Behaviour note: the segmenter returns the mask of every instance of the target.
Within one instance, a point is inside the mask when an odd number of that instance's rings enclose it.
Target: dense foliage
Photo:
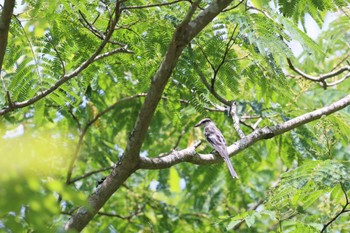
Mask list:
[[[111,171],[122,157],[154,76],[161,64],[176,31],[193,3],[189,1],[154,1],[80,0],[17,1],[11,21],[4,61],[1,68],[2,88],[0,92],[1,117],[0,162],[0,232],[60,232],[70,216],[75,214],[79,206],[87,206],[87,198]],[[239,1],[235,0],[223,11],[185,47],[173,71],[152,119],[139,155],[153,158],[186,148],[203,138],[202,131],[192,128],[201,118],[210,117],[222,131],[229,146],[239,139],[228,111],[230,101],[236,100],[243,133],[248,135],[256,129],[279,124],[332,103],[347,95],[349,88],[350,24],[349,0],[291,1],[287,0]],[[183,162],[165,169],[138,169],[123,184],[85,228],[85,232],[223,232],[233,229],[238,232],[350,232],[350,205],[348,196],[350,191],[349,108],[300,126],[286,133],[256,143],[231,158],[240,179],[233,180],[223,162],[207,165],[198,165]],[[315,41],[308,33],[313,22],[323,29]],[[212,1],[200,1],[192,18],[198,16]],[[339,69],[343,71],[320,81],[309,80]],[[204,142],[196,149],[198,153],[211,153],[208,144]],[[118,3],[122,9],[114,25],[112,20]]]

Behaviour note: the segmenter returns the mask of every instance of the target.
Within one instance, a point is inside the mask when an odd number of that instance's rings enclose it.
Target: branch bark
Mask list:
[[[350,72],[350,66],[345,66],[340,68],[336,70],[334,70],[329,73],[323,74],[318,76],[314,76],[307,74],[295,67],[289,58],[287,58],[287,63],[288,61],[289,68],[304,78],[307,79],[311,81],[318,82],[326,89],[328,87],[336,85],[342,82],[348,78],[350,77],[350,75],[349,73],[342,78],[341,78],[338,80],[331,83],[329,83],[325,80],[331,78],[332,78],[341,74],[345,72]]]
[[[266,127],[256,130],[250,134],[234,143],[228,147],[229,156],[233,156],[259,141],[263,139],[268,139],[284,133],[322,117],[329,115],[350,105],[350,95],[348,95],[330,105],[294,118],[290,120],[274,126]],[[195,149],[195,146],[191,146],[181,151],[174,151],[168,155],[163,157],[157,157],[153,158],[147,157],[141,157],[141,162],[139,166],[140,169],[162,169],[167,168],[182,162],[187,162],[195,164],[211,164],[223,161],[220,157],[213,154],[198,154]]]
[[[2,67],[6,49],[7,45],[8,37],[9,26],[11,21],[11,16],[12,18],[13,11],[15,4],[15,0],[5,0],[3,9],[2,9],[0,21],[0,42],[0,72],[2,71]]]
[[[196,17],[192,21],[191,19],[197,7],[199,2],[194,3],[181,24],[177,27],[164,58],[160,66],[151,80],[151,84],[143,105],[141,109],[134,127],[129,137],[128,143],[123,156],[111,173],[89,198],[89,208],[80,208],[78,212],[68,221],[65,227],[66,230],[72,230],[81,231],[97,213],[114,192],[118,190],[125,180],[137,170],[141,161],[139,155],[142,145],[153,115],[160,100],[165,87],[180,56],[183,50],[193,38],[221,12],[225,8],[233,1],[230,0],[215,0]]]

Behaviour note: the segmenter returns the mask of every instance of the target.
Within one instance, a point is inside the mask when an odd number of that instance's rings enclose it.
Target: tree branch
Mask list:
[[[212,95],[220,102],[227,106],[229,106],[231,105],[231,101],[227,100],[218,94],[214,88],[211,88],[211,86],[206,79],[205,75],[203,74],[201,70],[200,70],[198,65],[194,65],[194,68],[197,73],[199,76],[202,82]]]
[[[256,130],[244,138],[237,141],[227,148],[230,156],[233,156],[259,141],[263,139],[268,139],[284,133],[310,122],[331,114],[344,108],[350,105],[350,95],[348,95],[330,105],[305,114],[274,126],[266,127]],[[183,162],[187,162],[195,164],[211,164],[223,161],[219,156],[212,154],[198,154],[196,151],[194,145],[179,151],[174,151],[168,155],[163,157],[156,157],[152,158],[148,157],[141,157],[141,162],[139,166],[140,169],[161,169],[168,168],[176,164]]]
[[[0,21],[0,69],[0,74],[2,71],[2,67],[6,50],[8,38],[9,25],[10,25],[12,15],[15,4],[15,0],[5,0],[3,9],[2,9]]]
[[[140,93],[142,94],[138,94],[120,99],[110,106],[98,114],[91,120],[86,124],[84,128],[80,131],[78,143],[73,155],[70,161],[67,173],[66,182],[66,184],[70,184],[74,182],[71,178],[75,163],[79,156],[80,151],[83,141],[84,138],[90,126],[95,123],[98,119],[122,103],[141,97],[145,97],[147,95],[144,93]]]
[[[237,28],[238,28],[238,24],[236,24],[232,33],[225,47],[225,50],[223,55],[221,61],[217,67],[213,69],[213,76],[211,82],[211,89],[214,89],[214,85],[219,71],[222,66],[227,62],[226,58],[233,45],[234,44],[237,37],[237,35],[234,39],[233,37],[235,33]]]
[[[127,10],[142,9],[146,8],[159,7],[171,5],[181,2],[191,2],[187,0],[177,0],[175,1],[165,3],[153,4],[152,4],[140,6],[126,6],[121,9],[123,10]]]
[[[237,4],[230,8],[222,10],[224,11],[222,12],[225,12],[235,9],[241,5],[244,1],[247,1],[245,0],[240,0]]]
[[[207,81],[205,76],[202,72],[199,67],[201,67],[198,65],[194,65],[194,68],[203,83],[209,92],[219,101],[227,106],[231,106],[232,102],[227,100],[217,93],[214,87],[218,72],[223,65],[223,64],[227,62],[226,58],[236,38],[236,36],[234,39],[234,35],[238,26],[238,24],[237,23],[225,47],[225,50],[221,60],[218,66],[216,68],[214,65],[206,55],[204,51],[200,45],[199,48],[201,51],[206,60],[209,64],[213,71],[213,76],[211,79],[211,84]]]
[[[139,154],[153,115],[160,100],[165,87],[172,73],[183,50],[194,37],[206,26],[225,8],[231,3],[231,0],[214,0],[207,8],[201,12],[192,21],[191,19],[198,4],[193,4],[183,22],[178,26],[168,47],[163,60],[155,74],[151,79],[151,84],[148,92],[133,129],[129,137],[128,143],[123,155],[118,163],[111,173],[89,198],[89,208],[80,208],[78,212],[72,216],[65,226],[66,230],[73,230],[81,231],[97,213],[99,210],[111,196],[125,181],[132,174],[139,168],[140,159]]]
[[[80,177],[73,179],[71,179],[74,166],[75,163],[78,158],[79,154],[83,141],[84,138],[90,126],[94,124],[97,120],[115,108],[122,103],[138,98],[147,96],[147,93],[139,93],[141,94],[136,94],[132,96],[122,98],[117,101],[113,104],[108,107],[104,110],[99,113],[92,119],[82,128],[81,124],[77,118],[70,109],[68,111],[77,124],[78,127],[80,131],[78,143],[76,148],[70,161],[67,173],[66,182],[68,185],[85,178],[100,171],[94,172],[88,173]],[[174,148],[175,149],[180,141],[185,132],[185,128],[187,127],[187,123],[180,135]],[[189,104],[189,101],[181,99],[180,98],[180,103],[185,104]],[[163,96],[162,99],[166,101],[168,98]],[[113,169],[112,168],[112,167],[107,169],[106,170]],[[214,109],[209,109],[205,108],[208,110],[212,110]],[[105,170],[101,170],[101,171],[105,171]],[[220,110],[215,110],[218,111]]]
[[[312,81],[321,83],[324,88],[328,88],[327,87],[336,85],[342,82],[349,77],[350,77],[350,74],[348,74],[344,77],[332,83],[327,83],[326,80],[327,79],[334,77],[347,71],[350,72],[350,66],[345,66],[338,69],[330,72],[330,73],[323,74],[318,76],[315,76],[309,75],[300,70],[294,66],[289,58],[287,58],[287,61],[290,68],[291,69],[298,74],[304,78],[309,80]]]
[[[331,224],[341,215],[350,211],[346,209],[350,204],[348,196],[346,191],[342,183],[340,183],[342,191],[344,192],[346,202],[345,202],[344,206],[343,206],[341,211],[333,217],[330,221],[325,224],[324,225],[321,231],[320,232],[322,233],[326,231],[327,227]]]
[[[7,106],[0,110],[0,115],[3,115],[15,109],[22,108],[30,105],[40,100],[56,90],[62,85],[79,74],[93,63],[98,55],[100,54],[106,45],[113,34],[114,28],[119,19],[121,13],[120,6],[120,1],[117,1],[116,8],[114,12],[114,17],[109,24],[106,30],[106,35],[103,41],[92,55],[73,71],[69,74],[63,75],[61,79],[60,79],[53,85],[48,89],[39,93],[35,96],[30,99],[20,102],[13,102],[12,106]]]
[[[127,46],[123,46],[125,47],[118,48],[113,50],[99,55],[94,58],[94,61],[96,61],[109,56],[113,55],[117,53],[124,53],[133,54],[135,53],[131,50],[127,49]]]
[[[264,203],[264,202],[263,198],[262,200],[260,200],[248,209],[249,211],[254,210],[255,210]],[[233,230],[236,231],[242,226],[245,221],[244,217],[238,224],[234,226]]]
[[[107,167],[96,170],[86,173],[83,175],[70,180],[69,184],[71,184],[83,179],[84,179],[90,176],[101,172],[110,170],[114,168],[114,166],[109,166],[111,167]]]
[[[237,113],[237,108],[236,103],[237,102],[233,101],[231,106],[231,110],[230,113],[232,117],[234,125],[234,127],[236,131],[240,137],[241,139],[245,137],[245,135],[241,129],[240,126],[240,121],[239,117]]]
[[[129,221],[133,218],[140,214],[144,211],[145,206],[138,206],[138,208],[132,213],[131,213],[127,216],[122,216],[118,214],[102,212],[100,211],[97,213],[100,215],[111,217],[115,217],[125,220]]]

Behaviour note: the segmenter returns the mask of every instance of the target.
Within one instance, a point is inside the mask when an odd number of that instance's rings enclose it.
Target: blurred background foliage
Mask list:
[[[125,47],[132,52],[115,54],[93,62],[88,68],[42,100],[24,108],[8,113],[0,118],[0,232],[62,232],[62,227],[78,206],[84,205],[87,197],[122,154],[149,86],[150,79],[159,67],[176,26],[180,23],[190,5],[189,0],[156,7],[134,7],[165,3],[165,1],[123,1],[123,11],[111,39],[102,53]],[[220,103],[203,84],[201,76],[210,84],[215,83],[215,90],[226,99],[238,101],[239,115],[246,125],[253,125],[261,118],[259,127],[274,125],[331,103],[347,94],[350,86],[348,80],[325,90],[318,84],[299,77],[288,68],[286,58],[292,59],[294,65],[306,73],[317,76],[346,65],[350,54],[349,0],[295,1],[282,0],[244,1],[238,7],[222,13],[194,39],[184,51],[168,84],[153,119],[140,155],[154,157],[172,150],[185,148],[204,136],[192,126],[203,117],[211,117],[222,131],[229,145],[239,139],[232,122]],[[106,204],[83,232],[224,232],[232,230],[239,232],[319,232],[343,207],[350,189],[349,162],[349,108],[269,140],[262,141],[234,156],[232,161],[241,179],[233,181],[223,163],[205,166],[183,163],[164,170],[138,170]],[[94,52],[100,44],[116,0],[90,1],[32,1],[17,1],[16,10],[11,22],[8,46],[1,75],[13,101],[24,101],[47,89],[67,74],[73,71]],[[349,232],[349,214],[344,214],[328,227],[330,232]],[[66,178],[70,162],[74,156],[78,156],[70,182]],[[3,89],[0,93],[0,107],[7,106],[6,94]],[[204,142],[197,152],[210,152],[208,145]],[[201,1],[197,14],[211,1]],[[247,134],[253,132],[250,127],[242,125],[242,130]],[[315,37],[312,27],[320,27]],[[113,108],[99,116],[114,103]],[[119,101],[129,96],[135,96],[124,101]]]

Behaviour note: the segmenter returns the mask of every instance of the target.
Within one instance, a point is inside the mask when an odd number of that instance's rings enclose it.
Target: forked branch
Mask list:
[[[338,69],[332,71],[328,73],[317,76],[313,76],[305,73],[299,69],[295,67],[289,58],[287,58],[287,61],[290,69],[291,69],[302,77],[311,81],[317,82],[321,84],[325,89],[328,87],[336,85],[342,82],[348,78],[350,77],[350,70],[350,66],[345,66]],[[335,77],[345,72],[349,72],[348,74],[347,74],[343,77],[333,82],[328,82],[326,81],[327,79]]]

